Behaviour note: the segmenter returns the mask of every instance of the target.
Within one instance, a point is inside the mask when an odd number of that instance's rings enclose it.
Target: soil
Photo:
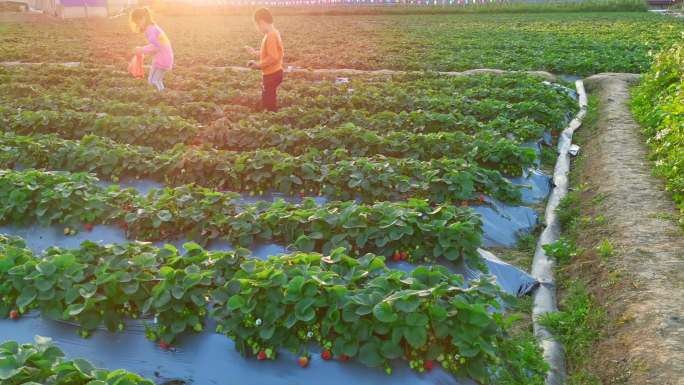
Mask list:
[[[604,385],[620,384],[639,385],[684,385],[684,234],[676,223],[677,211],[672,199],[665,191],[663,182],[651,174],[652,167],[639,124],[634,121],[629,108],[629,85],[638,81],[638,75],[622,74],[599,74],[584,80],[588,90],[599,97],[599,108],[595,131],[586,136],[582,149],[582,162],[577,164],[580,180],[583,185],[581,201],[594,203],[592,215],[604,215],[606,222],[599,228],[579,230],[583,246],[607,239],[615,246],[616,254],[607,260],[599,257],[595,250],[591,250],[571,265],[568,274],[584,279],[601,306],[606,309],[608,321],[600,341],[592,352],[592,371],[599,375]]]

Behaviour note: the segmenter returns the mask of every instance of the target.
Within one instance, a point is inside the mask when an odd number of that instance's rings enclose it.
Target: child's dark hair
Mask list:
[[[254,12],[254,21],[256,22],[263,21],[269,24],[273,24],[273,17],[270,11],[266,8],[260,8]]]
[[[140,7],[135,9],[130,13],[129,20],[131,27],[134,31],[140,32],[144,32],[145,28],[150,25],[155,23],[151,12],[148,7]],[[140,20],[144,21],[142,26],[138,25],[137,21],[141,21]]]

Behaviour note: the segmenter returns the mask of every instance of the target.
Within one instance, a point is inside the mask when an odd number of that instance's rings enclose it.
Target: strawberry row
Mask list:
[[[188,142],[206,131],[224,130],[235,125],[252,129],[274,126],[284,126],[289,129],[306,130],[317,128],[335,129],[351,125],[384,134],[400,131],[419,133],[464,132],[472,135],[485,131],[523,141],[537,139],[547,131],[554,129],[563,124],[563,118],[557,119],[555,125],[544,125],[528,117],[543,112],[535,106],[516,113],[512,116],[497,110],[509,108],[497,102],[493,112],[484,120],[455,113],[442,113],[427,111],[369,113],[363,110],[297,109],[285,108],[274,114],[248,114],[219,112],[220,117],[227,113],[228,120],[221,119],[207,129],[191,121],[177,116],[154,112],[137,115],[115,115],[101,112],[79,111],[66,109],[58,111],[45,109],[29,110],[5,106],[0,109],[0,122],[8,130],[23,134],[42,133],[57,133],[69,138],[78,138],[89,133],[109,137],[125,143],[151,146],[157,148],[167,148],[178,143]],[[203,109],[198,113],[206,114]]]
[[[352,156],[358,157],[378,155],[400,158],[412,158],[426,161],[441,158],[466,158],[483,166],[500,171],[509,175],[520,175],[522,170],[533,165],[537,157],[532,149],[521,147],[517,142],[507,138],[493,129],[486,129],[470,134],[461,131],[424,133],[413,133],[405,131],[391,131],[384,133],[365,129],[350,123],[337,128],[319,127],[304,130],[275,125],[267,127],[258,127],[247,124],[237,124],[226,121],[218,121],[202,133],[201,142],[209,143],[216,148],[235,151],[247,151],[265,148],[273,148],[295,155],[306,153],[312,149],[325,150],[345,149]]]
[[[6,130],[21,134],[55,133],[66,138],[77,139],[90,134],[107,137],[119,142],[165,149],[179,143],[196,143],[198,139],[221,149],[250,150],[275,146],[283,151],[298,154],[311,148],[332,149],[341,147],[349,149],[354,156],[369,155],[407,156],[427,160],[440,157],[470,157],[482,164],[516,175],[520,170],[534,161],[534,154],[530,150],[521,148],[514,142],[501,136],[511,134],[516,137],[541,137],[545,129],[525,120],[512,123],[497,119],[488,127],[475,122],[471,134],[449,130],[450,124],[425,134],[395,131],[390,127],[385,127],[387,134],[382,134],[348,123],[336,128],[293,129],[285,126],[268,126],[244,121],[238,124],[222,120],[205,129],[176,117],[152,113],[136,116],[119,116],[92,112],[39,110],[35,111],[22,111],[0,106],[0,122]],[[384,125],[389,124],[384,120],[377,120]],[[449,132],[440,132],[443,128]]]
[[[507,323],[503,316],[489,311],[499,308],[500,289],[487,277],[465,284],[462,276],[451,273],[444,267],[419,267],[410,273],[386,268],[383,258],[370,254],[354,259],[337,249],[328,256],[300,253],[262,261],[245,258],[246,250],[231,252],[209,252],[194,244],[185,244],[186,252],[183,256],[172,245],[159,248],[140,243],[102,246],[88,241],[73,251],[53,248],[37,258],[18,239],[2,237],[0,243],[0,277],[3,312],[17,318],[29,309],[39,309],[43,316],[79,323],[82,337],[103,324],[111,331],[123,330],[125,319],[154,317],[154,322],[147,325],[147,338],[159,341],[160,347],[167,349],[178,335],[191,330],[202,332],[208,315],[216,320],[218,332],[229,335],[240,353],[263,359],[275,359],[279,349],[287,349],[306,357],[308,346],[314,343],[323,348],[323,357],[353,358],[370,367],[384,366],[391,372],[390,361],[398,358],[423,363],[418,370],[431,369],[436,361],[450,372],[486,382],[502,370],[520,370],[518,364],[530,358],[499,348],[507,337]],[[541,372],[515,374],[542,376]]]
[[[95,368],[92,363],[84,359],[66,360],[64,352],[53,344],[50,338],[35,336],[36,344],[20,344],[14,341],[7,341],[0,343],[0,360],[3,364],[3,369],[0,376],[3,385],[36,385],[43,384],[88,385],[155,385],[155,383],[136,374],[123,370],[108,370]]]
[[[211,188],[243,192],[276,191],[287,194],[314,192],[333,199],[345,200],[360,199],[366,202],[389,200],[402,200],[408,197],[425,198],[435,202],[458,202],[478,199],[480,194],[489,194],[503,201],[516,202],[520,196],[520,191],[497,171],[489,170],[460,159],[439,159],[425,161],[377,156],[369,158],[352,158],[342,150],[324,153],[313,151],[295,157],[275,150],[262,149],[249,152],[231,152],[205,148],[178,146],[172,150],[160,153],[147,148],[121,144],[94,136],[86,136],[81,141],[65,140],[53,135],[19,136],[10,133],[0,134],[0,145],[3,149],[0,159],[0,165],[11,166],[18,162],[24,167],[93,172],[102,178],[118,180],[120,176],[149,178],[175,185],[193,183]]]
[[[412,261],[432,260],[441,257],[455,261],[467,260],[472,266],[477,263],[482,231],[480,218],[470,209],[450,205],[430,205],[427,201],[414,199],[398,203],[382,202],[371,205],[358,204],[352,201],[327,203],[319,206],[309,198],[299,205],[280,201],[270,204],[262,201],[255,204],[240,205],[238,194],[219,192],[191,185],[153,190],[144,196],[131,189],[119,189],[117,185],[106,189],[98,185],[98,180],[91,175],[29,170],[22,171],[0,170],[0,201],[6,202],[0,209],[0,223],[25,224],[34,223],[47,224],[119,224],[130,238],[144,240],[170,239],[183,236],[203,242],[214,239],[222,238],[237,246],[246,246],[265,241],[288,244],[298,250],[327,252],[338,247],[343,247],[351,253],[358,255],[368,252],[389,256],[399,250],[409,251],[408,259]]]
[[[151,146],[158,148],[167,148],[179,143],[188,141],[199,134],[200,128],[196,125],[176,116],[159,115],[155,113],[151,113],[135,116],[119,116],[94,112],[84,112],[69,110],[40,110],[34,111],[17,109],[0,106],[0,125],[7,131],[31,135],[39,133],[55,133],[68,138],[80,138],[86,135],[91,134],[108,137],[120,142]]]
[[[282,110],[277,114],[262,114],[249,112],[259,104],[257,95],[239,96],[242,88],[234,84],[214,89],[215,84],[195,88],[196,97],[186,91],[173,93],[162,98],[141,87],[133,88],[110,85],[106,100],[92,92],[102,87],[85,86],[84,79],[73,84],[61,85],[59,94],[50,95],[50,90],[38,90],[30,86],[12,83],[4,86],[7,96],[4,104],[25,110],[43,111],[55,108],[72,112],[99,112],[103,114],[144,114],[141,106],[165,112],[168,116],[177,115],[207,123],[227,114],[234,121],[243,119],[259,126],[278,124],[299,128],[306,128],[322,125],[336,127],[351,122],[363,127],[380,131],[401,129],[417,132],[433,132],[458,129],[474,132],[496,119],[495,126],[515,134],[519,138],[525,140],[539,137],[543,131],[561,128],[565,114],[575,108],[571,98],[561,89],[543,84],[540,79],[523,75],[485,75],[463,78],[451,78],[424,76],[406,80],[401,76],[382,81],[366,78],[339,86],[330,82],[290,81],[281,96]],[[138,100],[138,106],[120,102],[131,99]],[[463,88],[454,82],[467,82],[472,88]],[[220,94],[212,98],[212,92]]]
[[[373,113],[390,111],[394,112],[423,110],[446,113],[458,112],[465,115],[484,113],[488,115],[489,108],[476,107],[481,102],[489,103],[495,99],[511,107],[517,104],[536,101],[543,102],[555,111],[572,111],[575,107],[571,98],[561,90],[544,84],[541,78],[525,74],[476,75],[464,77],[453,77],[425,73],[384,77],[360,76],[342,84],[337,83],[334,76],[314,77],[304,74],[288,74],[288,81],[283,85],[281,95],[281,106],[294,108],[300,111],[312,109],[352,110],[363,110]],[[25,69],[5,69],[6,73],[0,75],[10,89],[16,89],[8,84],[30,83],[46,89],[40,92],[25,90],[24,94],[32,95],[50,93],[50,87],[59,82],[61,96],[65,92],[90,98],[95,102],[99,97],[94,90],[108,89],[107,100],[135,100],[148,105],[164,105],[180,107],[187,103],[234,104],[255,107],[258,102],[258,90],[251,86],[255,80],[248,78],[255,75],[231,71],[179,72],[173,76],[171,89],[176,91],[162,99],[137,82],[123,75],[117,76],[108,69],[75,69],[47,67],[37,72],[33,70],[22,75]],[[537,114],[533,118],[546,125],[554,123]],[[13,98],[22,95],[21,91],[8,90],[7,94]],[[55,77],[55,71],[62,76]]]

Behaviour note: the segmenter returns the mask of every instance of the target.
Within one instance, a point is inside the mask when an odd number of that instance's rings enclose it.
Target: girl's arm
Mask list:
[[[141,48],[142,53],[147,54],[155,53],[161,48],[161,44],[159,40],[159,30],[155,28],[145,32],[145,34],[149,44]]]

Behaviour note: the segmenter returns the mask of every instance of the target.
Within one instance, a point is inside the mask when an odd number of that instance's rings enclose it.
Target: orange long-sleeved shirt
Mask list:
[[[283,61],[284,51],[281,38],[279,33],[277,30],[273,30],[265,35],[262,41],[260,52],[260,61],[262,68],[262,74],[267,75],[272,74],[283,69]]]

